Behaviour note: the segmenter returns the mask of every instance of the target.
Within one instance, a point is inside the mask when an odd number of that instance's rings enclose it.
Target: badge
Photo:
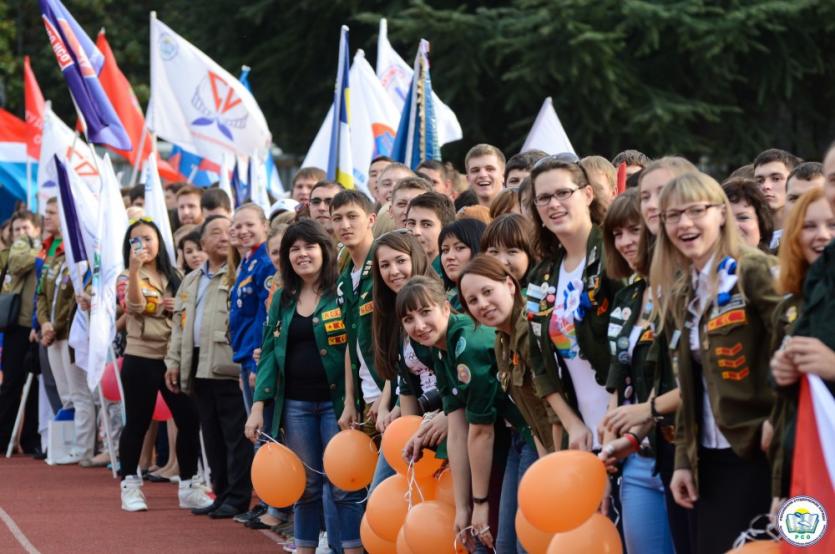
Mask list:
[[[618,355],[618,359],[619,363],[626,365],[629,364],[630,360],[630,355],[628,351],[629,350],[622,350]]]
[[[274,280],[274,276],[270,275],[272,276],[267,277],[264,282],[264,288],[268,291],[272,289],[272,287]]]
[[[328,338],[328,345],[332,346],[347,343],[347,334],[342,334],[334,336]]]
[[[278,321],[274,330],[273,335],[275,338],[279,338],[281,333],[281,321]]]
[[[798,311],[796,306],[791,306],[787,309],[786,316],[787,320],[789,323],[793,323],[797,318],[797,313]]]
[[[534,334],[537,338],[541,338],[541,332],[542,324],[539,322],[532,322],[531,324],[531,328]]]
[[[617,352],[616,342],[614,340],[610,340],[609,342],[610,348],[610,355],[615,356]]]
[[[456,369],[457,371],[457,376],[459,381],[464,384],[469,384],[471,380],[471,372],[469,368],[466,364],[459,364]]]
[[[548,294],[546,297],[546,302],[550,304],[553,304],[555,300],[555,295],[553,294]]]
[[[454,386],[451,390],[452,394],[455,396],[459,395],[458,394],[458,389],[455,387]]]
[[[624,398],[629,399],[632,397],[634,391],[632,386],[630,385],[625,388],[624,393]]]
[[[243,305],[242,299],[240,298],[238,298],[236,304],[238,309],[241,309]]]
[[[257,259],[253,259],[248,266],[247,271],[251,273],[257,264],[258,260]]]
[[[366,315],[373,312],[373,302],[370,301],[360,306],[359,311],[359,315],[362,316]]]
[[[455,347],[454,353],[456,358],[460,356],[465,351],[466,347],[466,340],[462,335],[459,339]]]
[[[343,321],[339,320],[335,321],[325,322],[325,331],[329,333],[334,331],[343,330],[345,329],[345,325]]]
[[[610,315],[610,319],[618,319],[622,320],[626,318],[622,315],[622,311],[621,307],[617,307]]]
[[[741,342],[737,342],[734,346],[730,347],[716,347],[715,352],[717,356],[726,356],[730,357],[738,355],[742,350],[742,346]]]
[[[341,317],[341,311],[338,307],[337,309],[326,311],[322,313],[322,319],[324,320],[328,320],[335,319]]]
[[[610,338],[614,339],[618,337],[622,330],[623,326],[616,323],[610,322],[608,326],[607,335]]]
[[[623,336],[618,338],[617,342],[617,346],[619,350],[624,350],[628,349],[629,344],[629,340],[628,337]]]
[[[630,308],[627,307],[622,310],[622,317],[625,321],[629,319],[632,312]]]
[[[679,341],[681,337],[681,331],[677,328],[673,333],[673,334],[670,341],[669,348],[671,350],[676,350],[678,346]]]
[[[541,300],[545,295],[545,291],[542,287],[532,284],[527,287],[527,296],[532,299],[537,300]]]

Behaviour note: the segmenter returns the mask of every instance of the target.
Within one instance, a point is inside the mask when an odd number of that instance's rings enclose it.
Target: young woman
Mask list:
[[[661,225],[650,271],[651,295],[660,328],[666,335],[674,374],[678,377],[681,405],[677,413],[675,467],[670,487],[677,504],[694,511],[696,522],[696,552],[725,552],[755,516],[769,510],[769,468],[761,447],[761,432],[774,400],[768,381],[768,351],[760,346],[769,342],[772,334],[772,315],[779,298],[773,287],[770,257],[741,244],[729,201],[716,181],[701,173],[687,173],[666,184],[659,198]]]
[[[177,246],[178,250],[182,253],[182,258],[183,264],[181,269],[184,274],[199,268],[206,260],[207,257],[201,246],[199,229],[187,234],[181,238]]]
[[[523,551],[516,538],[515,523],[518,484],[526,471],[536,460],[540,453],[554,452],[553,438],[545,403],[535,394],[532,376],[526,362],[529,349],[529,327],[520,284],[499,260],[489,255],[478,255],[463,269],[459,282],[464,309],[478,324],[496,329],[495,353],[498,366],[498,379],[505,393],[509,394],[533,433],[535,444],[519,431],[513,431],[502,487],[499,517],[499,528],[496,546],[497,552]]]
[[[311,554],[317,549],[323,506],[323,487],[330,488],[339,516],[339,530],[329,529],[329,534],[339,535],[345,553],[362,553],[359,530],[364,492],[344,492],[332,486],[321,473],[323,452],[330,439],[339,432],[335,414],[341,413],[344,400],[344,347],[347,338],[336,296],[336,255],[332,241],[322,226],[313,220],[305,219],[289,226],[281,242],[282,286],[271,307],[258,369],[252,410],[244,430],[248,438],[256,443],[264,426],[264,402],[274,400],[271,435],[278,436],[279,428],[284,430],[284,441],[312,471],[308,471],[305,492],[294,508],[294,539],[299,552]]]
[[[788,339],[793,333],[799,317],[803,311],[803,285],[809,269],[820,257],[826,247],[835,237],[835,216],[822,190],[815,189],[803,194],[795,205],[785,224],[779,255],[779,273],[777,287],[785,296],[774,312],[774,332],[770,350],[773,354],[772,371],[778,394],[771,420],[774,427],[774,435],[769,448],[772,462],[772,509],[778,506],[789,496],[794,440],[794,431],[799,388],[798,384],[801,374],[786,354],[786,345],[795,339]]]
[[[647,360],[655,338],[655,327],[651,318],[652,306],[645,276],[638,273],[638,246],[642,225],[638,192],[631,188],[615,198],[608,210],[603,228],[607,275],[613,279],[626,280],[627,285],[616,294],[613,301],[608,330],[608,344],[612,358],[606,387],[610,394],[609,409],[602,425],[609,437],[624,437],[629,454],[623,462],[620,490],[625,540],[629,552],[674,553],[665,504],[664,484],[655,472],[655,460],[649,439],[639,443],[639,436],[647,434],[654,425],[653,403],[656,394],[662,394],[675,387],[675,381],[668,380],[654,390],[655,366]]]
[[[442,271],[442,275],[451,306],[457,311],[461,310],[458,285],[458,275],[469,260],[479,252],[481,238],[486,226],[482,221],[467,218],[455,221],[446,226],[441,230],[438,240]]]
[[[499,496],[509,438],[507,422],[521,430],[527,428],[519,412],[501,388],[497,378],[494,330],[483,326],[476,327],[469,316],[453,313],[441,283],[431,278],[416,275],[397,294],[396,316],[411,339],[432,350],[434,369],[448,422],[447,449],[455,485],[456,517],[455,528],[458,533],[471,526],[476,539],[491,549],[497,529]],[[407,459],[422,448],[420,439],[413,439],[407,446],[405,454]]]
[[[732,178],[722,183],[722,188],[729,200],[733,209],[733,213],[741,238],[747,245],[771,254],[769,246],[771,242],[774,229],[773,219],[771,210],[756,181],[752,179]]]
[[[211,505],[212,501],[193,478],[197,472],[197,461],[199,454],[199,422],[196,407],[192,399],[184,394],[174,394],[164,385],[165,367],[164,360],[171,331],[171,317],[174,307],[174,296],[182,279],[169,259],[157,227],[150,218],[143,218],[129,225],[124,241],[123,253],[126,270],[118,279],[127,283],[124,303],[127,314],[127,341],[121,375],[124,387],[126,422],[120,438],[119,451],[122,478],[121,485],[122,509],[128,511],[147,511],[147,505],[141,489],[142,481],[137,475],[137,467],[144,437],[152,418],[158,392],[162,395],[172,414],[177,427],[176,452],[179,465],[179,504],[181,508],[194,509],[204,508]]]
[[[568,448],[590,451],[599,447],[597,429],[607,409],[609,395],[605,388],[610,359],[609,349],[600,347],[599,338],[605,336],[612,299],[621,285],[606,275],[602,231],[596,226],[604,215],[581,165],[558,156],[543,159],[535,165],[530,176],[532,184],[531,207],[536,228],[536,239],[544,259],[532,270],[527,291],[528,316],[532,333],[529,363],[534,373],[538,392],[550,405],[568,434]]]
[[[528,219],[518,214],[505,214],[493,220],[483,233],[481,244],[481,251],[498,259],[512,276],[519,282],[522,288],[522,295],[524,296],[529,271],[536,263],[536,255],[531,240],[534,234],[534,230]]]

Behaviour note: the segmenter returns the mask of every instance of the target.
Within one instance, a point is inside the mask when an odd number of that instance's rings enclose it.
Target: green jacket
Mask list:
[[[36,286],[36,260],[39,250],[39,245],[27,238],[19,238],[5,252],[2,267],[7,269],[5,280],[1,285],[3,293],[20,293],[20,311],[17,324],[23,327],[31,328],[33,324],[33,315]]]
[[[360,275],[360,281],[355,293],[351,273],[354,267],[350,261],[340,275],[338,282],[337,295],[337,301],[342,311],[342,319],[347,330],[347,343],[355,384],[356,398],[358,405],[362,399],[361,389],[359,385],[359,376],[360,364],[357,348],[357,343],[372,377],[382,392],[385,382],[377,373],[374,366],[374,348],[372,332],[373,306],[372,288],[373,280],[371,273],[374,252],[372,247],[367,256]]]
[[[45,259],[38,288],[37,299],[37,318],[40,325],[51,322],[56,334],[56,340],[65,340],[69,335],[70,325],[76,305],[74,290],[71,280],[69,266],[66,261],[63,249],[53,257]]]
[[[459,409],[464,409],[467,421],[471,424],[502,424],[504,419],[522,433],[527,431],[527,426],[519,411],[502,389],[497,378],[497,362],[494,348],[496,339],[494,329],[481,326],[476,328],[471,318],[462,314],[451,314],[446,335],[446,350],[433,348],[434,365],[439,389],[442,395],[444,411],[448,414]]]
[[[296,311],[296,298],[284,303],[280,288],[276,293],[270,309],[265,337],[258,366],[256,384],[254,392],[254,401],[275,400],[272,436],[276,436],[281,425],[284,403],[285,384],[284,379],[284,367],[290,323]],[[343,310],[339,307],[335,293],[322,297],[313,314],[314,335],[328,380],[329,388],[335,414],[341,415],[344,405],[345,372],[344,367],[345,348],[348,339],[343,318]]]
[[[533,339],[530,347],[529,364],[534,374],[534,381],[539,395],[543,398],[555,392],[561,393],[572,408],[577,409],[577,400],[567,372],[562,370],[557,360],[558,355],[549,336],[548,329],[556,300],[555,295],[561,265],[564,258],[564,251],[560,250],[553,259],[545,259],[531,271],[527,290],[528,314]],[[576,335],[581,357],[588,360],[595,372],[597,382],[602,386],[606,384],[610,361],[610,350],[604,347],[612,299],[623,284],[607,277],[605,270],[602,230],[594,225],[587,241],[586,265],[582,277],[584,286],[583,297],[591,303],[582,320],[576,323]]]
[[[775,258],[753,250],[747,250],[738,261],[737,282],[730,291],[729,301],[720,306],[716,300],[706,307],[699,323],[700,360],[712,411],[718,427],[738,456],[744,459],[755,460],[762,455],[760,448],[761,427],[771,410],[775,398],[770,386],[770,352],[763,345],[768,344],[772,335],[772,316],[779,299],[774,289],[774,280],[771,269]],[[683,324],[678,328],[672,322],[665,327],[674,373],[678,376],[682,401],[676,416],[676,440],[675,469],[691,469],[698,480],[698,453],[701,431],[701,422],[698,417],[703,401],[698,392],[701,386],[693,369],[688,330]],[[688,278],[688,290],[680,301],[686,306],[694,295]]]

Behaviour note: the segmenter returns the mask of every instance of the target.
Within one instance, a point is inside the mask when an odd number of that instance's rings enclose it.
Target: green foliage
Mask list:
[[[459,165],[469,145],[484,141],[498,145],[510,154],[519,149],[544,97],[550,95],[575,148],[582,154],[598,153],[610,157],[625,147],[638,148],[653,156],[676,152],[723,169],[747,162],[765,147],[780,146],[813,160],[835,135],[835,57],[835,2],[828,0],[513,0],[509,1],[381,0],[251,0],[238,6],[219,0],[155,2],[151,1],[79,0],[66,3],[91,36],[103,25],[120,64],[144,104],[148,96],[148,11],[158,9],[158,17],[235,74],[242,63],[253,67],[251,82],[278,144],[287,151],[304,155],[331,101],[340,24],[351,25],[351,49],[364,48],[369,61],[375,62],[377,24],[382,15],[389,19],[389,39],[409,63],[420,38],[430,39],[433,81],[438,94],[455,110],[464,128],[465,140],[444,147],[444,155]],[[8,108],[22,114],[22,65],[17,46],[29,55],[46,96],[52,99],[59,115],[71,120],[72,106],[40,22],[37,2],[0,2],[0,71],[5,77]]]

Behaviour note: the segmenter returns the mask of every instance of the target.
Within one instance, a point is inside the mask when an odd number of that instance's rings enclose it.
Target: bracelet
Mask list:
[[[657,410],[656,406],[656,402],[657,396],[652,396],[650,400],[651,418],[657,422],[662,421],[664,417]]]
[[[488,502],[488,497],[476,497],[474,495],[472,499],[474,504],[484,504]]]
[[[640,442],[636,434],[632,432],[626,432],[621,436],[628,440],[632,446],[633,450],[637,452],[640,448]]]

